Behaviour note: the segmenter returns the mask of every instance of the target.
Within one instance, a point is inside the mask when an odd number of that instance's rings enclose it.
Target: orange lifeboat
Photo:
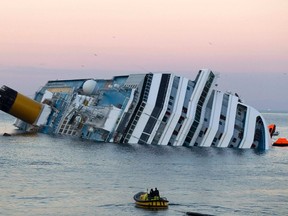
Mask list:
[[[273,144],[273,146],[284,147],[288,147],[288,140],[287,139],[282,137],[283,138],[278,138]]]

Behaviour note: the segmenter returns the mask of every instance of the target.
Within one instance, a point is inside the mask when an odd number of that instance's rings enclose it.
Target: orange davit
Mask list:
[[[276,130],[276,125],[275,124],[272,124],[268,125],[269,132],[271,137],[272,137]]]

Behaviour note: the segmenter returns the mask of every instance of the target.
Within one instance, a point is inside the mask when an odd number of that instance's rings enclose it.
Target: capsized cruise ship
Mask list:
[[[238,95],[230,92],[222,92],[217,89],[217,77],[211,70],[205,69],[199,71],[194,81],[184,77],[175,75],[171,73],[153,73],[116,76],[111,79],[84,79],[48,81],[46,85],[36,92],[34,100],[29,98],[6,86],[2,86],[0,90],[0,109],[16,117],[15,126],[24,131],[34,131],[47,134],[56,134],[77,137],[98,142],[127,143],[179,146],[191,146],[245,148],[268,149],[271,144],[271,139],[268,128],[263,117],[260,112],[242,102]]]

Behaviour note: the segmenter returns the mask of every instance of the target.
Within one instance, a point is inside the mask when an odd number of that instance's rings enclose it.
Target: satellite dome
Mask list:
[[[94,80],[88,80],[84,82],[83,87],[83,91],[85,95],[90,95],[94,93],[97,89],[97,82]]]

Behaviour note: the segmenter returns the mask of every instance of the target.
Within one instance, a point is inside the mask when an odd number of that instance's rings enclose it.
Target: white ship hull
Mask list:
[[[0,108],[4,111],[13,115],[18,118],[15,124],[18,128],[28,131],[32,130],[48,134],[62,134],[100,142],[129,143],[180,146],[189,146],[245,148],[268,149],[271,143],[269,131],[264,119],[260,112],[249,106],[244,104],[236,94],[222,92],[217,89],[216,76],[211,70],[200,70],[194,81],[173,74],[163,73],[134,74],[125,76],[117,76],[107,80],[98,79],[64,80],[50,81],[36,93],[34,100],[31,104],[31,110],[21,114],[23,101],[17,97],[19,93],[7,87],[2,87],[1,92]],[[26,118],[28,112],[34,113],[32,117]]]

